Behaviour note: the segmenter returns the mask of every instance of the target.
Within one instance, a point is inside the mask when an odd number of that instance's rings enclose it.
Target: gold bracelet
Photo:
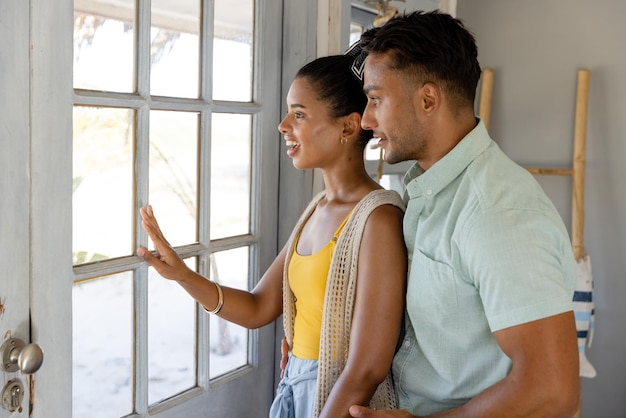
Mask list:
[[[214,310],[210,310],[203,306],[204,309],[207,313],[212,314],[218,314],[222,308],[224,303],[223,291],[221,287],[218,283],[214,281],[209,281],[214,284],[217,290],[218,296],[218,302],[216,307]]]

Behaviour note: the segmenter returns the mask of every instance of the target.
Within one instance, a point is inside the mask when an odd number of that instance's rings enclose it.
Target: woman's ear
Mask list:
[[[359,134],[361,130],[361,116],[358,112],[354,112],[344,117],[343,126],[342,136],[346,137],[350,137],[354,135]]]

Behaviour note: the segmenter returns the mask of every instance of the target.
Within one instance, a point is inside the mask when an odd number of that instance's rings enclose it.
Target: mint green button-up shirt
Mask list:
[[[415,164],[405,176],[407,210],[404,219],[404,233],[409,255],[409,272],[406,302],[407,316],[405,337],[393,363],[394,378],[401,408],[418,415],[426,415],[461,405],[507,375],[512,363],[500,349],[491,333],[505,328],[572,310],[572,298],[575,279],[575,263],[568,234],[558,213],[533,176],[509,159],[491,139],[481,122],[447,155],[425,172]]]

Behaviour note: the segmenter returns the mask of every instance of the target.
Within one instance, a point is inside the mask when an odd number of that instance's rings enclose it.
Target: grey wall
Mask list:
[[[576,72],[580,67],[591,70],[587,139],[585,245],[592,261],[595,286],[596,327],[593,343],[586,353],[598,372],[597,378],[583,380],[582,417],[626,417],[626,331],[626,208],[626,163],[626,26],[622,23],[626,13],[626,0],[612,0],[458,0],[457,14],[476,35],[482,68],[495,68],[495,77],[491,119],[491,135],[513,159],[525,165],[565,167],[570,165],[573,148]],[[538,176],[540,182],[556,204],[568,226],[571,221],[571,181],[570,177]]]

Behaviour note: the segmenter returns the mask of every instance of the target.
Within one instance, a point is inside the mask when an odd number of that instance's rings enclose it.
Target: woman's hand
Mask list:
[[[141,257],[157,271],[163,278],[179,281],[184,279],[185,275],[191,271],[166,240],[162,232],[154,215],[152,207],[149,205],[144,208],[140,208],[140,214],[142,218],[142,226],[154,243],[156,251],[156,255],[154,255],[144,247],[140,247],[136,253]]]

